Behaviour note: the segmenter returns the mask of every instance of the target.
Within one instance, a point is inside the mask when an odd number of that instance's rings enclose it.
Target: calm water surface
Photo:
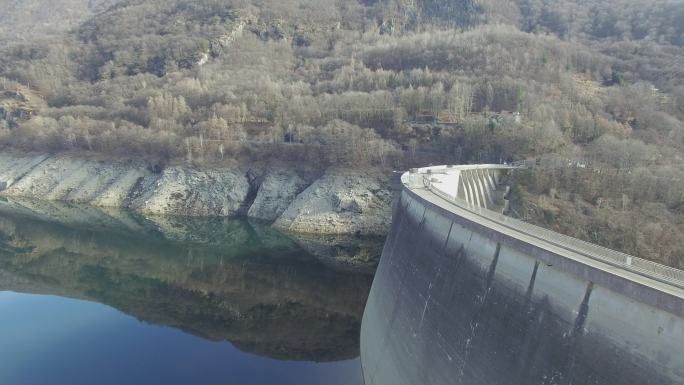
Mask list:
[[[131,384],[226,384],[363,385],[358,355],[360,321],[372,278],[375,246],[292,239],[264,226],[237,220],[197,221],[180,218],[146,218],[127,213],[41,204],[37,206],[0,208],[0,385],[46,384]],[[342,263],[339,256],[362,256],[353,263]]]

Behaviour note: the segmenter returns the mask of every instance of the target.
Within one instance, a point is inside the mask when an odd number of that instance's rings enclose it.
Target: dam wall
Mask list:
[[[366,385],[489,384],[496,385],[575,384],[673,385],[684,383],[684,290],[681,285],[680,271],[649,263],[509,219],[499,218],[495,211],[483,209],[485,200],[493,208],[502,207],[486,196],[502,189],[497,184],[505,168],[463,173],[459,170],[416,170],[403,178],[404,186],[365,310],[361,330],[361,358]],[[466,200],[461,189],[468,185],[474,193]]]

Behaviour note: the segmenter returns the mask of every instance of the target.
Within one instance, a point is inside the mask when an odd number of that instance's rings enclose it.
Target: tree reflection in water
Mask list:
[[[227,340],[241,350],[278,359],[316,361],[338,361],[358,356],[360,320],[371,283],[373,267],[382,244],[381,240],[364,241],[349,239],[337,244],[327,238],[317,242],[315,237],[299,240],[282,234],[266,226],[236,219],[147,218],[131,213],[38,202],[2,205],[0,217],[0,290],[57,295],[99,302],[116,308],[146,322],[173,327],[213,341]]]

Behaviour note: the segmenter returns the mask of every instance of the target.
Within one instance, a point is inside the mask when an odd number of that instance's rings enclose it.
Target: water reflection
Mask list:
[[[75,300],[61,297],[0,292],[0,383],[11,385],[63,385],[82,384],[113,385],[168,385],[207,384],[270,385],[362,385],[358,359],[324,363],[276,360],[242,352],[227,342],[214,342],[182,332],[177,329],[147,324],[107,306],[88,301]]]
[[[132,214],[73,206],[69,207],[41,202],[23,203],[0,207],[0,291],[46,294],[98,302],[113,307],[148,323],[172,327],[210,341],[228,341],[242,351],[281,360],[340,361],[358,357],[360,320],[372,279],[371,273],[380,242],[352,243],[325,246],[329,241],[297,240],[260,225],[240,220],[189,220],[185,218],[146,218]]]

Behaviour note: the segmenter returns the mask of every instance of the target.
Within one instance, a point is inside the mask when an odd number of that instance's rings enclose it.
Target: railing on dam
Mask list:
[[[507,191],[499,186],[501,176],[517,167],[505,165],[467,165],[463,166],[441,166],[413,169],[402,176],[402,182],[409,189],[424,189],[451,204],[476,216],[493,222],[511,231],[523,234],[543,242],[612,266],[624,269],[652,279],[684,289],[684,271],[646,260],[571,237],[504,215],[507,202],[503,197]]]

